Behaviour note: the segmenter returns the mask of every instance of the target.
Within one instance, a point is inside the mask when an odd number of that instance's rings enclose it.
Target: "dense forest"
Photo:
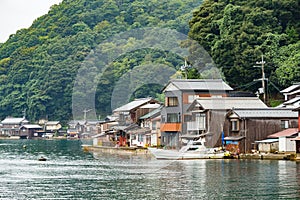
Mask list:
[[[248,89],[254,84],[253,80],[258,79],[262,77],[261,69],[252,67],[260,60],[262,55],[264,56],[266,77],[269,79],[270,88],[270,92],[277,93],[276,89],[281,89],[288,86],[294,82],[300,82],[300,0],[287,0],[283,1],[277,0],[264,0],[236,1],[226,0],[222,1],[210,0],[205,0],[199,10],[194,12],[193,18],[190,22],[190,29],[189,36],[199,42],[210,54],[218,66],[221,69],[230,85],[242,89]]]
[[[229,84],[235,88],[254,92],[259,87],[253,80],[261,77],[261,71],[252,67],[264,54],[266,73],[267,77],[274,87],[270,92],[276,93],[278,89],[286,87],[300,79],[300,5],[298,0],[274,1],[257,0],[243,1],[229,1],[206,0],[202,1],[190,0],[162,0],[64,0],[61,4],[52,6],[48,14],[36,19],[30,28],[17,31],[4,43],[0,45],[0,119],[8,115],[17,116],[22,115],[22,111],[26,110],[27,119],[34,121],[46,117],[50,120],[57,120],[66,121],[72,118],[72,94],[76,77],[83,64],[90,65],[91,53],[102,43],[102,52],[113,52],[127,48],[138,42],[130,37],[123,47],[112,43],[109,39],[123,32],[146,27],[156,27],[173,29],[183,34],[187,34],[201,45],[209,53]],[[103,117],[111,112],[111,97],[114,87],[123,76],[139,65],[149,66],[153,63],[159,63],[160,70],[166,65],[174,69],[174,73],[182,66],[185,58],[161,49],[141,48],[116,58],[106,69],[99,78],[94,99],[97,116]],[[137,97],[151,96],[159,98],[162,86],[157,83],[139,88],[132,94],[132,98]],[[193,68],[188,70],[187,78],[197,78],[202,77]],[[157,37],[154,33],[148,36],[146,40],[156,41]],[[189,48],[192,52],[195,44],[191,43]],[[101,65],[101,59],[93,62]],[[82,104],[82,111],[87,108]],[[92,69],[86,73],[93,73]]]
[[[30,28],[19,30],[0,46],[0,119],[8,115],[17,116],[22,116],[22,111],[26,109],[27,118],[33,121],[46,117],[50,120],[68,120],[72,118],[72,91],[76,75],[84,60],[97,45],[112,36],[125,31],[145,27],[153,27],[172,28],[187,35],[189,29],[188,22],[192,16],[192,10],[200,5],[202,1],[188,0],[163,1],[153,0],[64,0],[61,4],[52,6],[48,14],[36,19]],[[111,102],[110,97],[116,81],[127,71],[144,62],[144,60],[163,63],[179,68],[184,59],[166,52],[157,53],[153,56],[148,56],[150,50],[133,52],[129,55],[120,58],[113,63],[109,70],[105,71],[106,76],[99,81],[96,97],[97,116],[103,117],[111,112]],[[161,88],[152,84],[153,92],[149,96],[156,96],[156,93],[160,93]],[[144,96],[144,90],[141,89],[135,93],[137,97]],[[109,42],[106,48],[110,48]]]

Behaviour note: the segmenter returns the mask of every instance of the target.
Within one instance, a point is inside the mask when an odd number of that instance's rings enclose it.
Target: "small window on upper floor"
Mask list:
[[[289,121],[287,120],[282,120],[281,123],[281,128],[284,129],[288,129],[289,127]]]
[[[234,131],[239,131],[239,121],[236,119],[232,119],[231,122],[231,130]]]
[[[173,107],[178,106],[178,98],[176,97],[166,97],[167,99],[167,106],[169,107]]]

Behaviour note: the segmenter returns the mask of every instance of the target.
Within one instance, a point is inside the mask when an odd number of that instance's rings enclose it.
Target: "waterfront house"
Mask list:
[[[274,153],[279,151],[279,139],[264,139],[266,140],[255,141],[256,145],[257,145],[257,149],[259,153]]]
[[[91,136],[101,133],[101,121],[97,120],[88,120],[85,125],[85,133]]]
[[[148,128],[152,131],[148,134],[146,134],[146,144],[149,146],[160,146],[161,143],[160,142],[161,135],[160,130],[160,121],[161,117],[160,114],[163,107],[162,104],[160,107],[156,109],[141,117],[140,118],[140,126],[146,128]]]
[[[166,146],[170,148],[180,148],[180,136],[186,134],[187,126],[186,122],[190,120],[190,112],[186,111],[196,98],[205,97],[209,98],[212,97],[228,97],[229,92],[233,90],[230,86],[223,81],[219,79],[190,79],[184,80],[180,79],[178,80],[170,80],[163,90],[165,97],[165,106],[161,112],[161,125],[160,129],[161,133],[161,139],[162,145]]]
[[[35,137],[38,138],[36,137],[41,137],[43,133],[43,129],[40,125],[34,124],[25,124],[21,126],[20,127],[19,134],[20,138],[27,139],[31,139]]]
[[[265,139],[270,135],[289,128],[293,128],[297,127],[297,114],[290,109],[284,108],[272,108],[250,109],[238,109],[234,108],[228,112],[226,116],[226,120],[224,128],[224,136],[225,148],[233,150],[238,153],[248,153],[252,151],[250,150],[257,149],[254,141],[259,141]]]
[[[149,139],[147,140],[148,137],[147,136],[151,134],[151,131],[149,127],[140,127],[139,125],[135,124],[131,124],[131,125],[125,128],[124,127],[125,139],[127,139],[125,142],[126,145],[125,146],[134,147],[146,147],[150,145],[150,143]],[[123,146],[125,145],[121,143],[122,141],[123,140],[119,140],[121,145]],[[127,144],[126,142],[127,140]]]
[[[73,120],[68,123],[68,128],[67,132],[68,136],[73,138],[74,136],[75,138],[80,136],[80,135],[86,131],[86,125],[87,121],[85,120]]]
[[[296,149],[295,142],[293,139],[298,136],[298,128],[289,128],[270,135],[269,134],[268,138],[278,139],[278,149],[277,151],[281,153],[295,153]]]
[[[232,109],[251,108],[268,108],[259,98],[255,97],[212,97],[210,98],[201,98],[195,99],[188,109],[190,113],[185,116],[184,121],[186,124],[186,135],[183,135],[180,137],[185,138],[198,137],[200,136],[207,147],[211,147],[222,146],[221,135],[224,130],[225,124],[224,125],[227,112]]]
[[[49,133],[54,133],[59,131],[62,127],[59,121],[49,121],[45,122],[45,131]]]
[[[154,98],[140,98],[132,101],[124,105],[113,110],[113,116],[115,116],[116,117],[119,124],[119,125],[123,125],[138,124],[138,121],[140,117],[159,107],[160,105],[158,101],[153,99]]]
[[[0,125],[1,135],[3,136],[20,137],[20,133],[19,131],[21,126],[30,122],[24,118],[26,117],[21,118],[7,117],[3,120],[2,120]]]

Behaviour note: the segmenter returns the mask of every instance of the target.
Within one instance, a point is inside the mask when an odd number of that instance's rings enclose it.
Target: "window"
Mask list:
[[[163,114],[161,117],[161,122],[164,123],[166,122],[166,118]]]
[[[196,113],[195,117],[196,119],[196,123],[198,124],[199,128],[199,130],[206,130],[206,114],[204,113]]]
[[[143,142],[143,135],[142,134],[138,134],[138,142]]]
[[[172,113],[168,114],[167,115],[167,122],[170,123],[177,123],[181,121],[180,118],[180,114]]]
[[[152,130],[156,130],[156,127],[157,121],[152,121]]]
[[[184,115],[184,122],[191,122],[192,120],[192,115]]]
[[[178,106],[178,98],[176,97],[167,97],[167,106],[172,107]]]
[[[281,123],[281,128],[284,129],[288,129],[289,127],[289,121],[287,120],[282,120]]]
[[[231,130],[234,131],[239,131],[239,121],[237,119],[233,119],[232,121],[231,119]]]

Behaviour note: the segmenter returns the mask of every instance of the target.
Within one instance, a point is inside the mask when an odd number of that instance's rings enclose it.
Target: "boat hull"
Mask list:
[[[184,152],[173,150],[166,150],[162,149],[148,148],[150,152],[154,155],[156,159],[173,160],[180,160],[199,159],[220,159],[224,158],[224,152],[218,152],[214,153],[197,151],[191,152],[187,152],[189,151]]]

